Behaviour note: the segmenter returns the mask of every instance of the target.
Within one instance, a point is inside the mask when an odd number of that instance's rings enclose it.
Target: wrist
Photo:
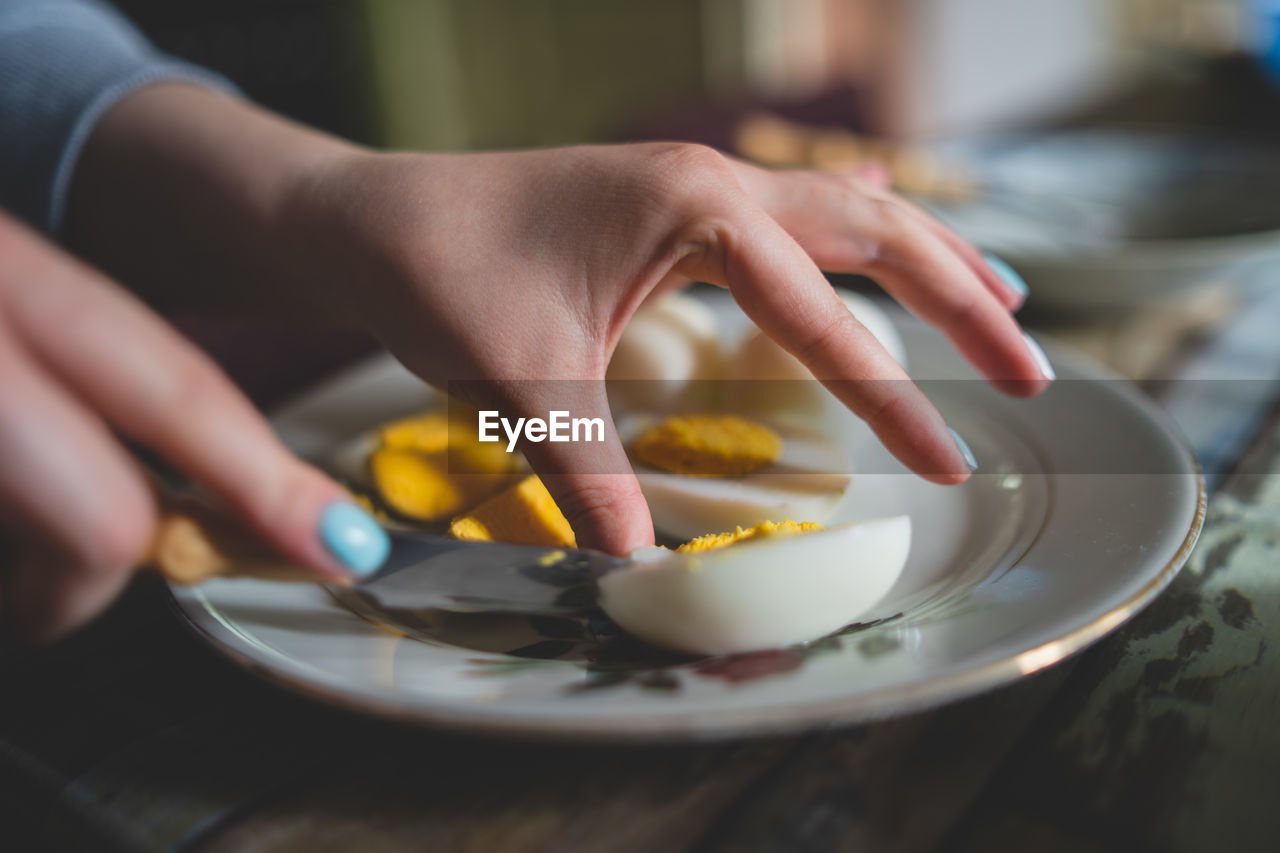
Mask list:
[[[293,265],[290,277],[305,284],[309,301],[334,316],[360,325],[382,338],[406,322],[422,323],[421,300],[428,297],[432,283],[442,279],[441,258],[446,256],[439,239],[441,220],[457,215],[457,205],[448,204],[447,171],[439,166],[453,155],[381,152],[352,148],[315,161],[310,168],[292,170],[281,214],[281,240]]]
[[[328,161],[356,150],[353,146],[277,117],[239,99],[187,84],[160,84],[138,91],[107,112],[94,131],[74,174],[69,199],[67,237],[73,248],[156,302],[228,305],[294,299],[300,294],[279,240],[289,232],[286,218],[293,187]]]

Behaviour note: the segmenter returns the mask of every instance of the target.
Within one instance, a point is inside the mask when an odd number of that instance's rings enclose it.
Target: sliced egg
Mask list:
[[[743,338],[729,369],[740,378],[765,379],[812,379],[812,375],[798,360],[756,327]],[[894,359],[905,368],[907,361],[905,343],[888,314],[868,297],[838,288],[836,292],[849,311],[877,340]]]
[[[717,530],[747,527],[778,518],[795,518],[824,523],[838,508],[852,481],[852,464],[844,450],[827,436],[795,424],[779,422],[770,424],[782,440],[781,452],[774,461],[753,473],[732,477],[699,476],[663,471],[637,461],[635,472],[656,528],[661,533],[684,541]],[[629,446],[659,419],[652,416],[632,415],[616,419],[620,438]]]
[[[719,331],[717,319],[712,309],[701,301],[682,292],[674,291],[643,305],[632,317],[616,346],[606,373],[611,405],[615,411],[665,411],[677,406],[693,402],[690,398],[698,393],[697,381],[716,378],[720,371]]]
[[[903,570],[910,546],[911,524],[906,515],[840,525],[804,534],[760,538],[712,551],[684,554],[654,548],[640,549],[633,565],[606,574],[599,582],[600,606],[620,627],[643,640],[669,649],[696,654],[723,654],[775,648],[818,639],[858,620],[884,598]]]
[[[773,380],[765,382],[740,382],[734,385],[734,407],[746,412],[771,412],[783,417],[822,422],[857,420],[838,400],[817,381],[802,363],[757,328],[752,328],[742,339],[727,363],[727,377],[736,380]],[[905,344],[889,316],[870,299],[848,291],[836,290],[841,299],[855,317],[881,344],[900,365],[906,366]]]

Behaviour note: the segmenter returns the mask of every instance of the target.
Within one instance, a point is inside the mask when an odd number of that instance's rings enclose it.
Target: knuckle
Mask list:
[[[867,425],[878,435],[883,435],[894,427],[901,418],[901,410],[905,402],[905,397],[900,394],[896,394],[879,403],[865,413],[860,413]]]
[[[733,180],[731,167],[725,157],[714,149],[704,145],[689,143],[659,143],[651,150],[649,161],[650,170],[658,186],[666,191],[696,193],[704,191],[712,185],[722,184],[726,180]]]
[[[707,252],[720,248],[724,248],[732,242],[732,224],[722,216],[699,214],[686,219],[679,228],[679,236],[681,245]]]
[[[681,224],[677,233],[676,250],[679,259],[677,268],[689,277],[714,282],[726,282],[729,276],[727,266],[735,244],[734,229],[730,221],[715,215],[698,214],[689,218]]]
[[[154,413],[161,421],[204,419],[227,404],[226,381],[216,368],[195,353],[186,353],[173,361],[169,379],[170,385],[166,394],[157,395],[155,402],[158,410]]]
[[[558,504],[570,526],[576,531],[589,527],[598,527],[607,522],[613,515],[617,504],[617,500],[613,490],[605,486],[586,485],[575,488],[560,496]]]
[[[868,185],[863,178],[853,174],[824,172],[815,176],[815,185],[827,192],[837,194],[851,217],[861,222],[875,217],[884,211],[883,215],[889,217],[897,217],[899,206],[896,199]]]
[[[873,214],[886,233],[903,240],[914,231],[915,220],[907,209],[895,199],[889,197],[871,198]]]
[[[856,209],[860,211],[865,210],[870,232],[874,237],[880,259],[888,264],[901,264],[916,251],[917,224],[908,210],[892,198],[858,199]]]
[[[826,372],[821,369],[844,342],[850,341],[856,333],[860,325],[849,311],[835,313],[828,321],[811,328],[799,343],[797,355],[803,363],[818,368],[818,372]]]
[[[129,408],[121,414],[125,429],[136,439],[145,443],[166,442],[192,434],[193,425],[215,422],[228,406],[229,383],[216,367],[190,344],[180,340],[176,346],[151,347],[152,364],[150,369],[136,373],[128,387]],[[118,371],[109,374],[110,381],[119,381],[124,378]]]
[[[964,328],[973,324],[981,309],[981,299],[971,294],[954,293],[945,289],[936,304],[927,311],[926,321],[944,330]]]

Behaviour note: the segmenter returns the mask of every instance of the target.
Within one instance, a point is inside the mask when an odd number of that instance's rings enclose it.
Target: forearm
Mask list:
[[[101,116],[122,99],[144,87],[163,81],[194,81],[205,86],[230,90],[232,84],[213,73],[156,52],[126,20],[104,4],[85,0],[0,0],[0,205],[33,228],[55,239],[62,235],[67,187],[85,141]]]
[[[325,284],[307,274],[302,265],[315,248],[287,221],[291,195],[313,170],[359,149],[344,142],[280,118],[238,98],[190,85],[166,84],[141,89],[109,110],[91,134],[70,185],[65,236],[72,248],[154,302],[165,304],[261,305],[265,303],[322,304]]]

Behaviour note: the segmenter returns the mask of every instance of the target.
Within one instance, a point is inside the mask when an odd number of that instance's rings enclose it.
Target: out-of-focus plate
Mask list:
[[[1017,134],[944,143],[933,149],[943,161],[973,174],[982,188],[975,198],[959,203],[926,202],[943,220],[977,244],[1001,256],[1023,275],[1033,291],[1028,307],[1076,313],[1128,307],[1177,298],[1197,288],[1224,285],[1246,289],[1260,283],[1267,274],[1280,275],[1280,150],[1201,134],[1097,129],[1066,132]]]
[[[865,621],[885,621],[802,647],[702,660],[677,660],[647,653],[593,621],[535,620],[511,616],[423,614],[414,639],[384,630],[342,608],[321,587],[247,580],[216,581],[173,591],[179,607],[214,647],[269,678],[331,702],[418,723],[513,735],[578,739],[702,739],[765,733],[865,721],[944,703],[1018,678],[1060,660],[1116,627],[1159,593],[1185,560],[1203,521],[1204,491],[1193,457],[1159,412],[1131,387],[1052,347],[1059,387],[1032,401],[1013,401],[972,380],[943,339],[919,326],[903,328],[914,375],[940,380],[927,386],[951,423],[966,436],[981,462],[981,472],[961,487],[937,487],[903,471],[876,444],[859,444],[857,469],[854,484],[837,520],[909,512],[915,526],[911,557],[896,587]],[[380,359],[346,374],[279,413],[275,423],[290,445],[318,459],[374,424],[429,404],[432,395],[390,359]]]

